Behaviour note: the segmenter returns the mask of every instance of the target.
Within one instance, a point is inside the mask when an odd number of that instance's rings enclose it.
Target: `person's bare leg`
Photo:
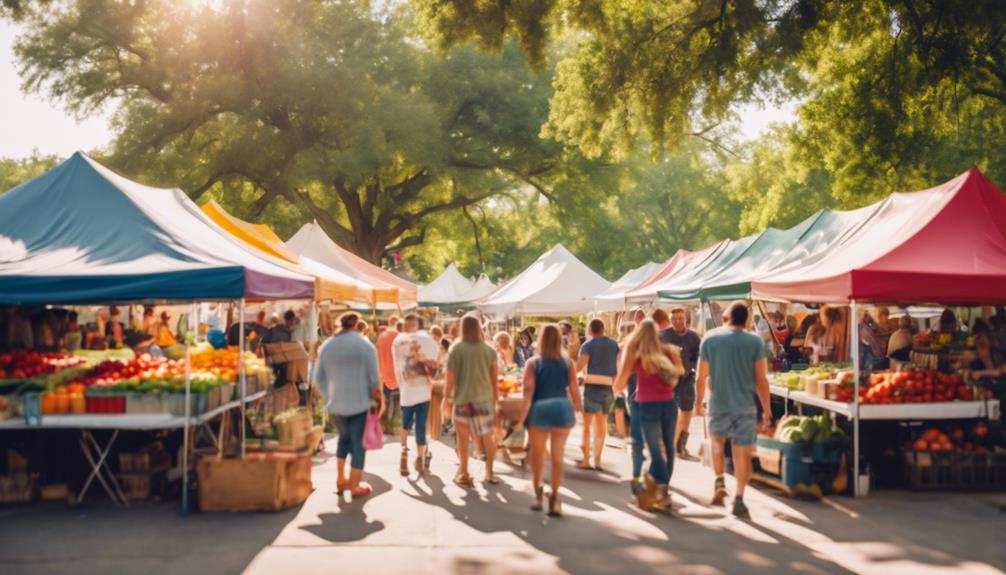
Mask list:
[[[582,454],[583,452],[582,463],[578,466],[581,468],[590,469],[591,436],[594,414],[585,412],[583,415],[582,434]]]
[[[749,446],[740,447],[742,446],[732,445],[731,448],[734,465],[734,472],[737,482],[737,497],[743,498],[745,488],[750,479],[752,472],[752,454],[753,448]]]
[[[549,435],[548,430],[538,429],[528,429],[529,451],[529,456],[532,475],[532,485],[535,501],[531,508],[536,511],[543,510],[543,500],[544,494],[542,486],[547,452],[547,443]]]
[[[564,455],[566,443],[570,432],[570,429],[561,428],[551,429],[550,437],[551,439],[551,484],[553,493],[558,493],[564,476]]]
[[[594,414],[594,437],[593,454],[595,467],[601,468],[601,458],[607,434],[607,419],[604,413]]]
[[[486,479],[491,480],[495,479],[494,466],[494,462],[497,448],[496,447],[495,432],[491,432],[481,436],[481,440],[484,452],[486,456]]]
[[[561,502],[559,497],[564,471],[564,456],[565,444],[569,433],[569,429],[553,429],[550,434],[551,438],[551,492],[549,496],[549,515],[556,516],[561,516]]]
[[[340,492],[344,489],[349,488],[348,480],[346,473],[346,465],[347,461],[343,458],[337,458],[337,469],[338,473],[337,482],[337,488]]]
[[[454,423],[456,431],[456,446],[459,463],[458,474],[468,474],[468,467],[469,451],[468,440],[470,431],[468,425],[455,421]]]
[[[693,415],[693,411],[687,411],[679,410],[678,423],[675,438],[675,446],[678,442],[682,432],[688,432]]]
[[[710,504],[713,506],[723,506],[727,495],[724,476],[725,466],[725,438],[711,436],[713,468],[716,476],[714,483],[714,494]]]

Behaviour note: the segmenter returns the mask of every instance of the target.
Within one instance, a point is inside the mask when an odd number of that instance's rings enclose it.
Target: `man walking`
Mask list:
[[[426,331],[421,331],[421,320],[417,314],[408,314],[404,322],[404,331],[395,338],[392,346],[395,369],[399,388],[402,413],[400,472],[402,476],[408,476],[408,436],[411,429],[415,424],[417,455],[415,462],[416,471],[421,475],[427,470],[430,455],[427,449],[426,434],[431,396],[431,374],[435,373],[438,367],[437,358],[441,348]]]
[[[398,407],[398,400],[399,396],[397,376],[394,364],[393,344],[399,333],[397,327],[401,320],[398,316],[391,316],[388,321],[387,329],[378,336],[376,345],[378,358],[380,378],[384,395],[386,408],[382,422],[383,433],[389,434],[393,432],[393,423]]]
[[[671,344],[680,349],[684,371],[675,390],[675,396],[678,402],[679,414],[675,450],[678,456],[687,459],[692,459],[687,450],[687,443],[689,435],[689,429],[695,404],[695,370],[698,359],[701,340],[696,332],[688,328],[687,313],[683,307],[676,307],[671,310],[670,319],[670,326],[660,331],[660,337],[663,342]]]
[[[758,426],[755,393],[763,408],[763,425],[769,425],[772,419],[770,406],[766,356],[762,340],[757,335],[744,331],[750,314],[744,304],[734,304],[728,311],[729,325],[710,331],[702,342],[696,387],[696,411],[701,418],[705,412],[703,405],[707,377],[710,383],[711,393],[709,416],[709,430],[713,444],[713,464],[716,475],[712,506],[723,506],[727,495],[724,478],[725,458],[725,443],[729,438],[737,483],[737,493],[734,500],[733,515],[748,520],[750,514],[743,500],[744,491],[752,472],[752,459]]]
[[[588,327],[591,338],[579,350],[579,357],[577,361],[577,372],[582,374],[584,386],[584,417],[582,437],[583,459],[579,467],[586,469],[602,470],[601,457],[607,433],[608,415],[614,399],[612,387],[614,379],[618,372],[618,343],[605,335],[605,326],[603,321],[595,318],[590,321]],[[594,437],[593,451],[591,449],[591,438],[592,430]],[[590,465],[591,452],[593,456],[594,466]]]

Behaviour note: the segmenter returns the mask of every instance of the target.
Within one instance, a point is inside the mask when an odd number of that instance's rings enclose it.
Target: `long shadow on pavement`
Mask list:
[[[778,543],[762,542],[722,529],[711,529],[691,521],[703,517],[684,515],[658,516],[632,512],[622,505],[584,497],[579,500],[564,493],[563,502],[564,518],[550,518],[529,510],[533,497],[506,484],[487,488],[492,498],[487,502],[477,491],[469,490],[463,495],[461,504],[454,503],[444,492],[444,482],[437,477],[428,477],[425,482],[431,493],[418,490],[419,495],[407,494],[412,498],[446,510],[457,520],[483,533],[510,532],[540,551],[558,558],[559,567],[568,573],[667,573],[677,569],[701,568],[722,573],[775,573],[797,569],[809,573],[849,573],[838,566],[806,552],[785,558],[786,551]],[[631,526],[632,519],[644,521],[645,526]],[[456,569],[463,571],[472,566],[459,564]],[[606,481],[601,487],[610,488]]]

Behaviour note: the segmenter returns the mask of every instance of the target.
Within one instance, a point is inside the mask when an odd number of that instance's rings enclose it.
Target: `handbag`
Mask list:
[[[373,410],[369,410],[367,414],[367,418],[364,431],[363,443],[365,450],[378,450],[382,448],[384,443],[383,432],[381,428],[380,418],[378,417],[377,412]]]

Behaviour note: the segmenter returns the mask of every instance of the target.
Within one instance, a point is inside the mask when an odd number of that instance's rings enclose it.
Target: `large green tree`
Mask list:
[[[499,59],[462,46],[439,57],[412,36],[413,18],[401,7],[380,11],[365,0],[229,0],[205,4],[149,0],[127,3],[110,0],[77,0],[22,13],[28,32],[15,44],[27,89],[47,93],[81,116],[106,105],[118,106],[115,121],[118,133],[111,160],[127,173],[182,186],[195,198],[213,194],[240,215],[257,219],[265,212],[285,223],[314,217],[337,242],[376,263],[387,249],[415,247],[425,240],[432,216],[473,205],[517,188],[536,184],[554,168],[563,151],[559,145],[539,138],[551,91],[550,75],[530,71],[520,50],[507,48]]]
[[[526,1],[413,0],[430,26],[430,35],[442,48],[475,39],[484,47],[497,50],[514,36],[537,62],[551,39],[573,32],[579,43],[559,65],[547,133],[592,153],[614,146],[628,148],[640,140],[673,146],[690,134],[708,137],[715,126],[730,118],[737,102],[796,97],[807,101],[807,116],[818,116],[820,126],[846,139],[897,170],[912,168],[904,162],[926,144],[911,137],[922,134],[922,141],[946,130],[939,122],[955,123],[958,111],[975,101],[988,113],[1002,115],[1006,104],[1006,3],[999,0],[867,0],[856,3],[821,0],[536,0]],[[874,175],[863,169],[850,176]],[[987,149],[977,162],[993,153]]]

